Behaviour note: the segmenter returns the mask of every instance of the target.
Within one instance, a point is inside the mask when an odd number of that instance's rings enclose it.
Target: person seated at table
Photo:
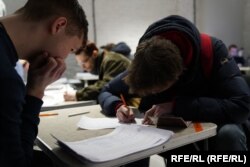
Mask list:
[[[104,85],[114,78],[114,77],[127,69],[130,64],[130,60],[123,56],[123,55],[113,52],[106,51],[100,52],[95,43],[91,42],[90,42],[85,46],[87,47],[79,49],[76,53],[76,59],[79,65],[86,71],[94,74],[98,74],[99,76],[99,80],[93,84],[76,91],[66,92],[65,91],[64,97],[65,101],[74,101],[93,100],[97,100],[97,98],[100,92]]]
[[[234,44],[230,44],[232,45],[229,45],[228,50],[229,57],[230,55],[235,61],[239,67],[244,66],[245,64],[245,60],[243,56],[239,54],[239,50],[237,45]]]
[[[33,150],[34,145],[38,132],[38,127],[40,120],[39,115],[43,102],[42,100],[46,87],[61,77],[66,68],[65,61],[66,57],[86,43],[88,30],[88,23],[86,19],[85,13],[77,0],[26,0],[25,4],[19,9],[12,14],[0,18],[0,79],[1,83],[0,90],[1,93],[0,98],[0,167],[29,167],[34,166],[38,167],[43,165],[48,167],[53,165],[52,161],[41,151]],[[16,63],[19,59],[24,59],[30,63],[26,85],[23,81],[15,69]]]
[[[103,89],[98,98],[104,114],[111,116],[117,116],[121,122],[127,122],[132,120],[130,116],[126,115],[128,108],[124,106],[118,94],[122,94],[126,97],[132,93],[142,97],[139,108],[140,111],[145,112],[143,124],[152,124],[150,117],[159,117],[163,115],[173,115],[184,118],[185,120],[203,122],[212,122],[218,125],[217,135],[209,140],[211,150],[247,150],[246,139],[246,135],[244,129],[249,122],[250,104],[250,94],[248,86],[242,76],[235,62],[228,54],[227,48],[222,41],[214,37],[209,37],[213,49],[210,56],[209,60],[206,61],[205,66],[201,63],[203,58],[201,54],[201,42],[200,33],[193,23],[186,19],[180,16],[170,16],[151,24],[140,40],[136,50],[135,57],[129,69],[118,76],[108,83]],[[212,62],[211,69],[209,69],[208,62]]]

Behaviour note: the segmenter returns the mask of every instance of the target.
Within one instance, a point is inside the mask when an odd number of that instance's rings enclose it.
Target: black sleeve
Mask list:
[[[21,78],[5,78],[4,82],[1,82],[1,89],[2,91],[0,101],[0,118],[1,140],[1,163],[4,166],[18,166],[23,167],[29,166],[32,160],[33,146],[34,141],[37,135],[37,128],[39,121],[39,117],[38,117],[42,102],[41,100],[34,97],[28,96],[25,97],[25,87]]]
[[[206,121],[213,122],[218,124],[233,123],[243,123],[248,118],[250,111],[249,105],[250,103],[250,95],[249,88],[247,84],[241,75],[241,73],[236,63],[232,59],[228,57],[227,50],[226,46],[221,42],[223,41],[216,40],[213,45],[214,49],[214,53],[213,70],[211,78],[211,84],[209,90],[215,95],[213,96],[194,97],[180,96],[176,98],[176,103],[174,111],[175,115],[184,117],[186,120],[201,121]]]

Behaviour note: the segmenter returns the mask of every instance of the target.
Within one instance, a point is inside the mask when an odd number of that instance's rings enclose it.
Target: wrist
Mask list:
[[[33,96],[37,98],[42,99],[44,95],[44,89],[37,89],[27,88],[27,95]]]
[[[117,110],[124,104],[122,102],[118,103],[115,107],[115,112],[116,114]]]

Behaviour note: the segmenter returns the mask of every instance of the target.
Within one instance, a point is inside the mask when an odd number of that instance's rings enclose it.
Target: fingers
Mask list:
[[[156,107],[154,104],[151,109],[150,109],[145,113],[144,118],[142,122],[144,124],[153,124],[152,120],[149,118],[155,116]]]
[[[64,100],[67,101],[76,101],[76,96],[68,93],[66,91],[64,94]]]
[[[148,118],[143,120],[142,123],[142,124],[149,125],[153,125],[154,123],[149,117]]]
[[[68,101],[68,95],[66,91],[63,96],[65,101]]]
[[[34,56],[33,59],[29,59],[30,67],[30,69],[35,69],[40,68],[45,64],[46,64],[48,58],[48,54],[47,52],[43,52],[42,54]]]
[[[120,122],[125,122],[127,120],[127,116],[125,115],[126,114],[120,111],[119,110],[116,114],[116,115]]]
[[[54,68],[53,69],[51,73],[53,73],[51,74],[55,76],[53,77],[57,77],[60,78],[63,73],[66,69],[66,65],[63,59],[60,59],[59,58],[55,59],[56,61],[56,67]]]
[[[47,59],[47,63],[38,71],[40,71],[39,73],[45,76],[48,76],[53,81],[54,81],[60,78],[64,71],[65,71],[66,67],[65,62],[61,59],[56,58],[56,59],[52,57],[48,57]]]
[[[120,122],[126,123],[130,123],[135,122],[135,118],[134,117],[133,112],[130,112],[130,109],[126,107],[122,106],[124,107],[120,107],[117,111],[116,115]]]

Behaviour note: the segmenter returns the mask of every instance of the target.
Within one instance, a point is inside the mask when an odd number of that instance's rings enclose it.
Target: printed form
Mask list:
[[[172,131],[160,129],[154,127],[144,126],[133,124],[128,125],[122,125],[118,127],[112,132],[106,135],[102,136],[81,141],[71,142],[64,142],[57,139],[60,146],[70,150],[70,151],[76,153],[78,158],[81,160],[87,159],[93,162],[103,162],[116,159],[127,155],[148,149],[159,145],[169,140],[174,133]]]

